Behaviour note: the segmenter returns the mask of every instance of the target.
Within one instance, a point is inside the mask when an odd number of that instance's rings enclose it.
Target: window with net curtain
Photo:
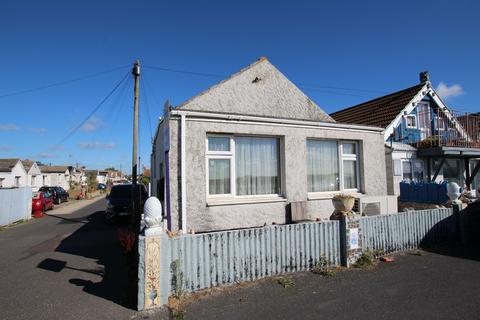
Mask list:
[[[336,191],[340,190],[339,178],[338,147],[337,141],[307,140],[307,155],[308,175],[307,179],[308,187],[308,192],[317,192]]]
[[[308,192],[328,192],[346,190],[354,190],[358,189],[357,143],[353,142],[346,142],[331,140],[309,140],[307,142],[307,174]]]
[[[211,136],[208,139],[208,148],[207,155],[208,159],[209,181],[209,195],[236,195],[241,196],[279,194],[280,190],[279,141],[277,138],[249,136],[223,137]],[[233,163],[235,166],[235,173],[231,171]],[[235,193],[232,192],[234,187]]]

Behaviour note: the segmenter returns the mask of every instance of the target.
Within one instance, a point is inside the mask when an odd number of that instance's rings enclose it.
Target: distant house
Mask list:
[[[36,162],[31,160],[22,160],[22,163],[24,167],[27,172],[27,185],[32,187],[32,192],[38,191],[38,190],[43,184],[42,174],[40,168]]]
[[[86,183],[86,179],[85,168],[83,167],[79,167],[69,166],[70,176],[70,181],[73,183],[80,185],[85,185]]]
[[[27,172],[24,167],[21,160],[17,158],[10,158],[6,159],[0,159],[0,188],[5,188],[22,187],[27,186]]]
[[[39,166],[42,173],[44,183],[42,185],[56,186],[60,186],[66,190],[70,190],[70,171],[68,166]]]
[[[301,91],[265,58],[261,59],[209,89],[174,108],[168,105],[156,131],[151,157],[152,193],[160,199],[164,209],[168,229],[200,232],[261,226],[276,223],[280,224],[303,220],[328,219],[333,212],[332,197],[339,193],[348,193],[357,197],[357,210],[372,214],[396,212],[396,198],[387,196],[383,129],[367,126],[338,124]]]
[[[420,76],[420,83],[412,87],[396,92],[330,114],[337,122],[346,123],[377,126],[382,128],[386,147],[386,163],[388,190],[390,194],[399,195],[399,182],[404,181],[446,181],[455,182],[462,186],[473,189],[480,187],[480,138],[479,134],[480,122],[480,115],[454,111],[448,107],[435,91],[429,80],[428,73],[422,72]]]

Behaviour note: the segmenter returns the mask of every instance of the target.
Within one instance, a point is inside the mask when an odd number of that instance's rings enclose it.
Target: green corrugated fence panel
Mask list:
[[[259,228],[210,233],[194,235],[185,235],[169,239],[170,243],[172,267],[171,271],[172,293],[177,294],[199,290],[225,284],[258,279],[268,276],[290,272],[310,269],[324,256],[332,266],[340,265],[339,231],[339,221],[327,221],[322,222],[303,223],[292,225],[277,225]]]
[[[388,253],[408,250],[435,243],[448,239],[454,225],[452,217],[454,211],[449,208],[441,208],[437,209],[422,210],[367,217],[363,217],[360,221],[360,225],[364,250],[369,250],[375,252],[383,252]]]

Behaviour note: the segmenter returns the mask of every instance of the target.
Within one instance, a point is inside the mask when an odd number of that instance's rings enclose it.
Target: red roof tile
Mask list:
[[[386,128],[405,107],[422,88],[426,84],[424,83],[403,90],[380,97],[351,107],[329,114],[335,121],[343,123],[357,124],[374,126]]]

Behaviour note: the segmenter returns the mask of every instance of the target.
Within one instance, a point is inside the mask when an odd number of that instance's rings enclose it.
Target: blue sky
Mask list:
[[[261,56],[265,56],[295,83],[316,85],[320,87],[299,87],[328,113],[417,83],[419,71],[428,70],[435,87],[443,83],[442,92],[449,107],[470,111],[480,111],[475,93],[480,91],[480,63],[480,21],[478,17],[480,6],[477,1],[405,1],[390,3],[383,1],[131,1],[2,1],[0,24],[2,75],[0,79],[0,96],[121,67],[116,70],[93,78],[22,94],[0,97],[0,157],[32,158],[46,163],[65,164],[79,163],[92,168],[115,167],[129,168],[131,159],[132,83],[130,77],[83,127],[58,145],[79,124],[128,72],[133,61],[139,58],[144,65],[223,75],[229,75],[250,64]],[[149,166],[150,130],[154,131],[164,101],[168,99],[176,105],[216,83],[220,79],[144,69],[142,73],[143,88],[140,104],[140,153],[145,164]]]

